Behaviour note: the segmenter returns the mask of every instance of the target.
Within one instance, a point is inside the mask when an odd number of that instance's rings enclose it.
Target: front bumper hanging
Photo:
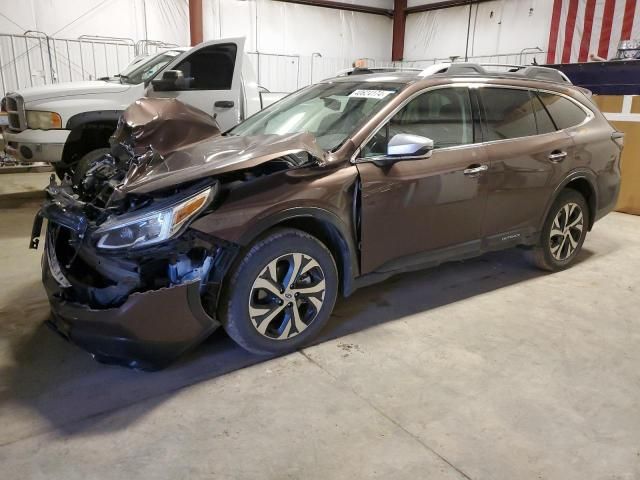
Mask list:
[[[191,347],[197,345],[214,331],[221,324],[205,312],[200,295],[200,281],[196,280],[175,286],[131,294],[123,304],[116,308],[97,309],[64,300],[61,286],[53,273],[59,271],[59,266],[49,264],[53,257],[45,252],[43,259],[43,281],[50,302],[52,314],[51,326],[68,339],[101,360],[139,368],[155,368],[169,363]],[[49,249],[49,241],[45,248]]]

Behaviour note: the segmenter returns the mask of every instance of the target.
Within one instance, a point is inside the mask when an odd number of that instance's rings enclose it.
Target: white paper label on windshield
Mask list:
[[[362,89],[358,89],[351,93],[348,97],[361,98],[367,98],[380,99],[384,98],[388,95],[393,93],[393,91],[381,90]]]

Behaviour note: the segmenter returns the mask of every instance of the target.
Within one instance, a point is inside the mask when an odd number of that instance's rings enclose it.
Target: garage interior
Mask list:
[[[165,369],[153,373],[99,363],[47,327],[51,309],[42,283],[41,250],[28,249],[33,223],[53,171],[49,163],[24,161],[4,152],[0,153],[0,353],[0,473],[1,479],[248,478],[640,479],[640,299],[640,1],[632,0],[131,0],[32,0],[25,2],[0,1],[0,93],[101,79],[123,71],[136,58],[212,40],[242,37],[259,86],[274,94],[287,94],[356,67],[395,70],[422,69],[442,62],[556,66],[575,83],[594,92],[594,101],[614,127],[625,133],[621,188],[616,209],[593,226],[573,268],[553,273],[536,270],[518,247],[397,276],[339,299],[327,326],[312,344],[288,355],[265,357],[247,353],[221,329]]]

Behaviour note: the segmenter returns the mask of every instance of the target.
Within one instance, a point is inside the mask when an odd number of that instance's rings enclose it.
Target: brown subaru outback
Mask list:
[[[573,265],[594,222],[613,209],[619,190],[622,135],[613,129],[589,98],[589,92],[573,86],[558,71],[533,66],[492,73],[473,63],[436,66],[425,72],[389,72],[330,79],[296,92],[221,135],[212,118],[175,100],[141,99],[124,112],[108,153],[89,160],[74,180],[50,181],[48,198],[35,219],[31,247],[37,247],[43,218],[48,219],[43,260],[43,279],[52,308],[51,326],[102,361],[149,369],[162,366],[222,326],[233,339],[249,351],[268,355],[296,349],[313,339],[326,324],[338,295],[348,296],[359,287],[407,271],[516,246],[525,248],[539,267],[554,271]]]

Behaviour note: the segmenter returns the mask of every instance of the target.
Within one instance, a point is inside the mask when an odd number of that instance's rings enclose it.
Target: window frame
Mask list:
[[[235,51],[233,61],[233,68],[231,72],[231,80],[228,88],[222,89],[200,88],[186,88],[188,89],[178,90],[182,92],[191,91],[223,91],[227,92],[234,89],[234,79],[238,65],[238,45],[233,42],[227,42],[223,43],[217,43],[203,46],[195,51],[191,52],[186,55],[182,59],[178,58],[168,64],[155,75],[166,70],[172,63],[176,63],[169,69],[174,70],[180,70],[180,66],[194,57],[195,57],[210,49],[216,49],[233,47]]]
[[[595,116],[594,112],[585,105],[568,95],[555,91],[542,88],[538,88],[498,84],[488,84],[476,84],[478,88],[501,88],[523,90],[528,90],[531,95],[536,95],[546,110],[546,106],[538,96],[538,92],[542,92],[559,96],[571,101],[585,112],[585,119],[580,123],[566,129],[558,129],[552,132],[542,133],[536,133],[536,135],[531,135],[506,139],[490,140],[483,142],[485,144],[494,144],[500,142],[518,141],[522,139],[527,139],[536,136],[551,135],[555,133],[582,126],[592,120]],[[480,105],[480,109],[482,114],[481,119],[482,129],[484,138],[488,138],[486,132],[486,126],[484,106],[480,95],[478,95],[478,101]],[[547,112],[557,129],[556,121],[547,109]],[[536,130],[537,128],[537,118],[536,120]]]
[[[534,115],[538,132],[538,135],[543,135],[547,133],[554,133],[560,130],[555,120],[551,114],[548,110],[547,107],[540,97],[538,89],[532,92],[533,96],[539,103],[543,108],[551,122],[554,128],[553,132],[549,132],[541,133],[539,132],[540,126],[539,126],[537,110],[534,109]]]
[[[470,95],[474,121],[478,117],[480,124],[480,139],[475,138],[476,131],[474,127],[474,143],[441,148],[436,151],[445,151],[453,149],[461,149],[502,142],[518,141],[524,138],[531,138],[532,136],[486,141],[484,107],[479,94],[475,91],[482,88],[501,88],[527,90],[536,95],[540,92],[549,93],[563,97],[574,103],[585,112],[586,116],[584,122],[569,128],[574,128],[582,126],[595,118],[595,113],[588,107],[581,102],[563,93],[543,88],[539,88],[501,84],[467,82],[463,83],[451,83],[426,87],[410,95],[400,103],[397,107],[384,117],[381,121],[365,138],[357,147],[351,157],[350,163],[354,164],[372,162],[371,158],[364,158],[360,157],[362,149],[380,129],[384,127],[394,115],[402,109],[405,105],[418,96],[433,90],[445,88],[467,88]],[[534,135],[535,136],[552,135],[562,130]],[[555,119],[550,115],[553,121],[555,126]]]
[[[434,149],[434,152],[447,151],[446,150],[467,148],[483,144],[482,117],[479,110],[479,101],[474,94],[472,90],[475,84],[463,83],[454,84],[452,83],[427,87],[412,94],[405,99],[376,126],[359,145],[356,149],[350,160],[352,164],[363,163],[369,163],[380,159],[380,157],[360,157],[364,146],[383,128],[387,127],[391,119],[405,107],[406,105],[419,96],[435,90],[451,88],[465,88],[469,96],[470,107],[471,105],[473,142],[468,144],[452,146]],[[416,159],[424,157],[403,157],[398,159]],[[480,128],[476,128],[476,122],[480,123]],[[478,134],[481,138],[475,138]]]
[[[557,121],[556,120],[548,109],[547,106],[540,96],[539,93],[541,92],[562,97],[572,102],[584,111],[586,116],[583,121],[575,125],[573,125],[563,129],[557,129],[556,131],[568,130],[585,124],[596,116],[591,109],[569,96],[552,91],[544,89],[536,89],[535,91],[536,95],[544,107],[555,126],[558,127]]]

